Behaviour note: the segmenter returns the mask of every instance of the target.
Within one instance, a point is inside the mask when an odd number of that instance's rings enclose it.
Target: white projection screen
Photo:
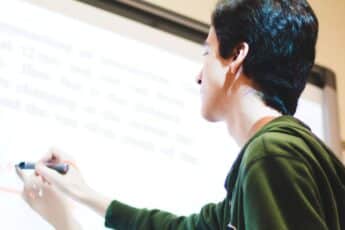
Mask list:
[[[183,215],[198,212],[205,203],[221,201],[225,195],[224,184],[225,178],[239,150],[222,123],[208,123],[200,117],[199,86],[194,82],[202,64],[202,45],[84,3],[70,0],[43,0],[29,1],[11,0],[3,3],[0,8],[0,212],[1,219],[0,229],[53,229],[28,207],[18,194],[23,186],[15,174],[13,165],[21,161],[36,161],[52,147],[58,148],[74,157],[87,182],[94,188],[105,195],[138,207],[157,208]],[[310,125],[317,135],[331,145],[327,138],[330,127],[338,126],[326,111],[325,89],[309,83],[299,104],[297,116]],[[71,201],[74,215],[85,229],[103,229],[104,220],[84,207]]]

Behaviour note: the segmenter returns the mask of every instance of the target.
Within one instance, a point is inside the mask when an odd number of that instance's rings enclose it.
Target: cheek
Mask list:
[[[203,73],[203,81],[205,81],[206,88],[207,87],[213,87],[222,88],[223,85],[225,81],[226,72],[226,68],[222,66],[220,62],[218,60],[209,58],[211,59],[206,60],[205,63]]]

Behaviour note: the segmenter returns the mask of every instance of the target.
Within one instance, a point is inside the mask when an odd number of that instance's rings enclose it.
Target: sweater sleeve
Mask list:
[[[107,209],[105,220],[105,226],[109,228],[121,230],[126,229],[154,230],[157,229],[161,230],[170,229],[178,230],[207,229],[213,230],[219,229],[223,229],[225,212],[227,212],[225,205],[226,205],[226,200],[217,204],[209,204],[204,206],[201,210],[199,214],[193,214],[189,216],[177,216],[171,213],[155,209],[153,210],[134,208],[118,201],[114,200]]]
[[[306,229],[323,230],[328,229],[326,225],[323,210],[321,206],[321,200],[317,186],[314,178],[306,164],[294,158],[277,156],[269,156],[257,160],[248,166],[244,173],[243,188],[244,220],[245,229],[257,230],[266,229],[277,229],[284,230],[292,229],[296,230],[301,229]]]

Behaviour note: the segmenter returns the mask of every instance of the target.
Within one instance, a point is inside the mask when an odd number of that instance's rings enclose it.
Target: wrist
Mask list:
[[[93,210],[97,213],[102,217],[105,217],[107,209],[109,206],[112,200],[105,197],[91,188],[89,187],[85,187],[87,188],[84,188],[79,196],[79,197],[78,201],[83,204],[87,206]]]
[[[86,185],[84,188],[80,189],[79,194],[76,195],[76,200],[81,203],[85,205],[86,205],[91,202],[91,201],[95,199],[94,197],[97,196],[96,192],[90,187]]]
[[[62,207],[57,207],[53,212],[49,211],[46,209],[42,209],[42,207],[40,207],[40,212],[36,210],[41,217],[48,223],[56,229],[59,230],[77,230],[81,229],[81,228],[77,220],[73,217],[73,213],[69,210],[67,210],[61,211],[60,208]]]
[[[56,230],[80,230],[82,229],[81,226],[78,221],[77,221],[72,217],[68,217],[70,218],[65,218],[63,221],[56,223],[53,225]]]

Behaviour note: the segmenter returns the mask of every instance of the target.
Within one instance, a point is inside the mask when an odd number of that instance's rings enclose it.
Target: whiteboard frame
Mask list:
[[[149,3],[145,1],[129,0],[114,0],[110,1],[94,0],[78,0],[78,1],[93,5],[104,10],[109,11],[145,24],[155,28],[184,38],[199,43],[203,43],[208,34],[209,25],[177,13]],[[324,135],[326,144],[341,158],[342,145],[345,144],[341,142],[340,131],[339,112],[337,100],[336,78],[333,71],[326,67],[316,64],[313,68],[307,83],[315,85],[322,89],[323,95],[323,99],[322,103],[323,109],[324,127],[325,133]]]
[[[72,2],[80,2],[95,7],[113,14],[119,15],[124,17],[146,25],[154,29],[166,32],[174,36],[176,36],[197,44],[203,44],[209,29],[209,25],[191,18],[141,0],[69,0]],[[326,67],[316,64],[313,68],[307,83],[318,86],[322,91],[322,97],[324,133],[326,143],[340,158],[342,155],[341,153],[344,143],[341,142],[340,131],[339,112],[337,100],[336,78],[333,71]],[[53,2],[46,0],[27,0],[30,2],[43,5],[51,4]],[[68,9],[62,9],[63,7],[57,11],[68,11]],[[175,50],[176,53],[182,50]],[[167,46],[170,44],[165,44],[163,45]]]

